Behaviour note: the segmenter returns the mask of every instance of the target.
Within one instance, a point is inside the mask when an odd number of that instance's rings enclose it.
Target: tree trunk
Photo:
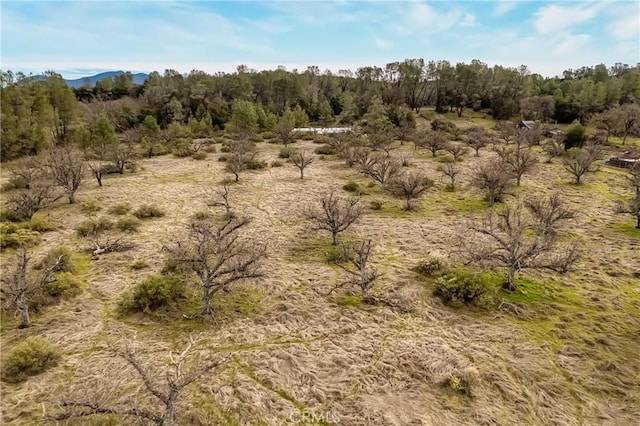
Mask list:
[[[495,200],[495,194],[492,192],[490,192],[489,195],[489,202],[491,208],[494,204]]]
[[[516,182],[517,186],[520,186],[521,180],[521,175],[517,175],[516,178]]]
[[[339,245],[338,244],[338,234],[337,232],[333,232],[332,234],[333,240],[332,244],[335,246]]]
[[[515,283],[515,274],[516,272],[515,267],[512,266],[508,268],[507,281],[506,283],[505,281],[504,287],[505,289],[510,291],[514,291],[516,290]]]
[[[636,228],[639,229],[640,229],[640,214],[638,214],[637,217],[637,223]]]
[[[202,310],[202,314],[207,315],[213,315],[213,310],[211,304],[212,295],[210,289],[210,288],[205,286],[204,288],[203,286],[202,305],[203,303]]]
[[[362,297],[363,301],[365,301],[369,300],[369,296],[368,289],[365,285],[365,287],[361,287],[362,291]]]
[[[577,175],[576,178],[575,184],[576,182],[576,184],[580,184],[581,182],[580,183],[581,179],[581,175]]]
[[[168,397],[166,404],[166,409],[165,414],[162,425],[165,426],[175,426],[176,424],[175,420],[176,414],[176,401],[178,396],[178,392],[176,390],[170,389]]]
[[[303,168],[301,168],[300,171],[300,179],[303,179],[304,177]]]
[[[70,205],[75,203],[75,191],[68,191],[67,195],[69,200]]]
[[[405,199],[406,203],[405,210],[407,211],[411,211],[412,206],[411,205],[411,199],[410,197],[406,197]]]
[[[238,182],[239,180],[239,174],[235,173],[234,176],[235,174],[235,182]]]
[[[99,187],[102,187],[102,173],[98,171],[97,170],[94,174],[98,183]]]
[[[19,327],[20,329],[27,328],[31,326],[28,303],[25,301],[21,300],[18,304],[17,306],[20,313],[21,319],[21,321]]]

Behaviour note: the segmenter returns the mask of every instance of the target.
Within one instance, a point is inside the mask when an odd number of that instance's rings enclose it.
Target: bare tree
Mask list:
[[[453,157],[455,163],[464,155],[468,153],[469,149],[468,147],[459,143],[450,142],[445,145],[444,150],[451,154]]]
[[[359,219],[363,212],[363,208],[359,199],[353,198],[343,198],[336,196],[334,192],[322,195],[320,202],[320,206],[315,208],[309,208],[306,212],[307,218],[312,222],[316,230],[326,230],[332,232],[333,245],[338,245],[338,234],[346,230],[355,222]]]
[[[295,121],[285,118],[281,118],[278,122],[274,127],[274,131],[278,136],[283,143],[286,148],[289,144],[294,139],[294,135]]]
[[[30,313],[30,306],[35,298],[42,293],[43,290],[54,281],[56,273],[60,271],[62,267],[62,256],[55,258],[45,258],[38,271],[29,266],[33,254],[28,249],[27,245],[22,245],[17,253],[16,258],[11,271],[4,271],[0,276],[0,294],[3,305],[15,308],[20,314],[20,323],[19,328],[26,328],[31,326]]]
[[[300,179],[304,179],[304,169],[309,165],[313,163],[315,159],[315,157],[311,152],[304,150],[300,151],[296,151],[291,157],[291,160],[296,167],[300,170]]]
[[[213,307],[211,303],[213,295],[222,290],[228,291],[229,286],[241,280],[262,277],[261,264],[267,250],[266,245],[242,236],[243,228],[251,222],[248,218],[226,217],[219,223],[214,219],[194,219],[189,223],[187,233],[185,237],[170,245],[165,245],[163,249],[173,261],[184,264],[190,268],[199,278],[202,292],[202,305],[199,314],[213,316]]]
[[[414,143],[416,148],[423,148],[427,149],[431,152],[433,157],[436,156],[438,151],[445,149],[448,141],[445,132],[439,131],[433,131],[428,129],[424,129],[416,133],[414,137]]]
[[[131,165],[136,156],[136,148],[135,143],[138,136],[137,132],[132,131],[122,135],[121,139],[121,143],[115,143],[110,145],[110,156],[112,161],[120,174],[124,174],[124,171],[127,166]]]
[[[16,188],[21,188],[30,189],[31,185],[35,182],[42,180],[46,171],[41,159],[37,157],[28,157],[14,163],[11,169],[12,181],[16,183]]]
[[[514,145],[495,149],[496,153],[501,157],[502,161],[507,164],[516,180],[516,185],[520,187],[521,180],[523,175],[534,170],[538,162],[536,154],[532,151],[524,146],[523,142],[518,139]]]
[[[39,182],[37,183],[31,183],[29,189],[20,190],[15,193],[10,194],[7,201],[7,206],[9,211],[16,215],[18,219],[26,221],[31,220],[34,214],[40,210],[48,207],[61,198],[52,185],[46,182]]]
[[[213,207],[224,207],[226,216],[231,217],[234,215],[231,205],[229,201],[229,187],[225,184],[223,187],[223,191],[214,191],[213,195],[215,198],[210,200],[207,205]]]
[[[467,142],[468,145],[475,150],[475,157],[480,157],[479,153],[480,149],[490,144],[492,139],[488,131],[484,128],[480,126],[473,126],[468,129],[467,133],[468,137]]]
[[[593,163],[597,160],[595,152],[585,148],[572,148],[566,152],[566,157],[563,157],[562,162],[565,169],[575,177],[575,184],[580,184],[583,176],[588,173],[595,173],[601,168]]]
[[[558,196],[555,194],[547,200],[537,199],[514,206],[506,205],[500,213],[490,211],[483,222],[471,225],[471,229],[477,232],[482,238],[474,243],[463,245],[471,262],[475,262],[492,266],[505,267],[507,271],[507,280],[503,288],[513,291],[516,289],[515,276],[522,269],[546,268],[565,273],[579,257],[577,249],[573,246],[559,247],[557,227],[558,223],[574,216],[574,212],[566,208]]]
[[[49,153],[47,166],[49,167],[53,180],[63,189],[71,204],[75,203],[75,194],[83,180],[85,163],[81,154],[70,146],[61,146],[52,149]]]
[[[482,190],[486,191],[488,200],[491,206],[503,196],[511,186],[511,182],[513,178],[512,172],[507,164],[499,158],[494,158],[481,164],[475,168],[474,173],[473,185]]]
[[[112,349],[112,354],[124,360],[127,366],[135,370],[135,375],[142,381],[143,389],[163,408],[159,409],[149,409],[132,405],[131,395],[127,393],[127,398],[120,398],[120,401],[112,401],[111,391],[106,398],[96,394],[95,389],[88,389],[82,392],[81,396],[62,397],[59,404],[63,412],[51,418],[58,421],[79,417],[85,417],[102,414],[110,414],[125,417],[132,417],[148,421],[159,426],[174,426],[179,424],[177,417],[180,409],[179,400],[185,389],[193,383],[201,379],[214,369],[227,362],[228,357],[223,357],[216,359],[192,360],[194,348],[198,343],[191,338],[185,349],[179,352],[169,351],[169,358],[170,362],[166,371],[162,372],[141,360],[137,350],[130,344],[123,347]],[[114,383],[97,383],[94,388],[112,387]],[[158,379],[164,375],[164,383],[160,383]],[[126,370],[118,370],[123,374],[128,374]]]
[[[414,209],[414,206],[412,200],[418,198],[427,190],[433,186],[434,182],[423,173],[418,171],[411,172],[406,172],[390,181],[385,187],[386,190],[394,195],[405,198],[405,210],[410,211]]]
[[[394,135],[390,128],[385,128],[377,132],[369,133],[367,137],[368,137],[368,144],[372,149],[374,151],[381,150],[388,154],[392,148],[392,145],[394,141]]]
[[[543,138],[543,130],[541,126],[537,125],[532,128],[523,128],[519,130],[516,134],[516,141],[531,147],[539,145]]]
[[[496,128],[501,139],[507,144],[512,142],[516,137],[518,132],[518,128],[515,122],[508,121],[500,121],[496,124]]]
[[[564,144],[562,140],[562,135],[555,137],[555,136],[548,140],[543,147],[543,149],[548,156],[547,163],[551,163],[552,159],[555,158],[560,157],[565,154],[565,148]]]
[[[225,166],[225,170],[230,173],[234,175],[235,179],[235,182],[238,182],[240,173],[246,169],[246,164],[238,155],[232,154],[227,160]]]
[[[255,155],[255,144],[247,139],[238,139],[230,143],[230,155],[226,163],[226,170],[235,176],[235,181],[238,182],[240,173],[245,170],[248,162],[254,159]]]
[[[369,291],[373,286],[380,275],[377,268],[369,263],[373,248],[372,239],[368,239],[354,244],[342,244],[342,250],[341,261],[335,264],[348,274],[348,279],[334,287],[327,295],[338,289],[347,285],[353,285],[361,289],[362,295],[362,299],[366,302],[370,300]]]
[[[438,169],[443,175],[449,179],[449,188],[454,191],[458,175],[463,171],[457,167],[455,163],[448,163],[438,168]]]
[[[350,155],[352,159],[354,164],[358,165],[361,170],[365,170],[371,168],[375,163],[377,158],[371,150],[368,147],[361,146],[355,147],[350,151]]]
[[[633,168],[630,170],[631,174],[628,178],[632,188],[634,194],[630,200],[627,205],[619,204],[616,208],[616,213],[627,213],[632,215],[636,217],[637,221],[636,228],[640,230],[640,162],[636,162]]]
[[[372,157],[370,162],[361,169],[362,173],[374,179],[382,185],[399,174],[402,168],[402,162],[398,159],[394,157],[386,155],[380,155]]]

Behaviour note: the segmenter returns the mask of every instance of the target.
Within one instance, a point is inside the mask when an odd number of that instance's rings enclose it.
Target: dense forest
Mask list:
[[[528,119],[548,123],[570,123],[576,120],[594,125],[613,135],[623,136],[633,130],[639,113],[637,101],[640,97],[640,68],[617,64],[611,68],[601,65],[565,71],[561,77],[547,78],[531,73],[525,65],[518,68],[493,67],[476,60],[469,64],[409,59],[379,67],[363,67],[354,72],[342,69],[336,74],[311,66],[302,72],[284,69],[257,71],[240,65],[235,73],[211,75],[195,69],[185,76],[174,70],[150,73],[143,85],[133,85],[131,72],[101,80],[93,87],[69,88],[59,74],[47,71],[44,76],[34,77],[8,71],[1,73],[2,125],[2,162],[38,153],[50,145],[71,142],[85,147],[105,123],[126,139],[148,145],[175,140],[177,136],[204,137],[228,124],[235,110],[244,108],[255,121],[257,131],[274,131],[281,121],[301,126],[309,121],[318,125],[351,124],[362,118],[375,105],[383,105],[391,123],[400,129],[425,107],[435,108],[436,112],[455,112],[462,118],[467,110],[484,110],[497,120]],[[99,117],[108,119],[100,125]],[[163,153],[161,145],[154,152]],[[144,150],[154,154],[153,147]]]

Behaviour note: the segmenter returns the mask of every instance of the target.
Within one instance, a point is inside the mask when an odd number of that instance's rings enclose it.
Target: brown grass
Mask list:
[[[148,362],[157,362],[157,352],[182,345],[189,334],[202,333],[210,350],[232,354],[232,361],[185,392],[181,424],[288,424],[305,413],[330,413],[340,425],[579,424],[633,425],[640,423],[640,365],[636,359],[640,346],[640,286],[632,274],[640,270],[640,232],[633,233],[631,216],[613,216],[614,202],[629,196],[622,172],[608,168],[586,178],[584,185],[574,186],[558,162],[540,165],[516,192],[523,196],[559,191],[580,213],[568,229],[571,238],[587,251],[579,270],[563,277],[541,271],[523,275],[541,287],[542,299],[522,307],[533,314],[524,319],[500,311],[488,314],[450,310],[431,295],[430,284],[409,270],[431,249],[451,254],[457,233],[463,232],[467,221],[483,213],[482,196],[469,186],[471,166],[479,159],[468,157],[460,164],[465,170],[456,193],[445,192],[443,182],[428,191],[416,213],[401,212],[402,201],[366,185],[369,181],[331,156],[310,165],[302,181],[293,165],[241,173],[240,183],[230,185],[230,202],[236,211],[253,217],[250,233],[270,243],[265,278],[236,286],[228,297],[256,288],[259,306],[246,315],[227,311],[214,323],[185,319],[155,323],[140,317],[115,319],[114,311],[119,295],[162,266],[161,245],[178,237],[191,214],[206,209],[206,195],[228,177],[215,153],[203,161],[162,157],[142,161],[138,173],[106,177],[103,189],[88,180],[77,197],[97,199],[105,212],[113,203],[128,202],[134,210],[144,203],[160,205],[167,215],[142,222],[133,250],[104,255],[89,265],[89,288],[83,295],[35,314],[32,329],[17,330],[10,311],[4,314],[2,328],[2,357],[18,342],[30,334],[42,335],[65,349],[59,366],[18,385],[2,384],[2,424],[34,424],[44,411],[51,413],[60,394],[110,386],[114,398],[135,398],[142,406],[155,404],[143,394],[134,374],[103,352],[105,340],[122,340],[113,325],[149,348]],[[340,188],[352,179],[370,191],[362,201],[383,200],[384,210],[367,212],[348,234],[370,235],[377,243],[375,262],[385,274],[371,293],[392,300],[392,307],[343,303],[346,291],[327,297],[320,296],[339,281],[340,273],[323,261],[331,236],[310,231],[301,211],[328,190],[348,194]],[[82,247],[73,230],[84,218],[77,206],[61,205],[46,213],[61,229],[47,234],[39,251],[66,242]],[[439,183],[438,160],[422,156],[413,163]],[[259,159],[275,160],[279,146],[259,143]],[[467,393],[452,385],[456,378],[476,377]],[[149,267],[135,271],[129,265],[142,258]],[[299,141],[296,145],[313,150],[313,143]],[[482,149],[480,160],[492,154]],[[409,143],[402,150],[414,152]],[[10,253],[1,254],[5,264]]]

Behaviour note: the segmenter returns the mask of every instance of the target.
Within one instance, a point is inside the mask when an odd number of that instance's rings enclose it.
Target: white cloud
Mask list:
[[[494,11],[494,15],[497,16],[501,16],[511,11],[512,10],[517,6],[517,2],[513,1],[499,1]]]
[[[537,31],[542,34],[552,34],[575,26],[595,18],[603,9],[607,7],[607,3],[603,2],[598,2],[585,5],[565,6],[552,5],[542,7],[536,11],[534,24]]]
[[[435,33],[447,30],[452,27],[460,20],[462,13],[458,10],[452,10],[444,12],[438,12],[432,7],[425,3],[415,1],[410,3],[407,9],[404,22],[400,24],[399,30],[404,33]]]
[[[460,22],[460,25],[466,27],[473,27],[477,26],[475,15],[471,14],[466,14]]]
[[[388,49],[392,47],[393,47],[393,43],[389,40],[380,38],[381,37],[375,36],[374,39],[376,47],[383,49]]]
[[[637,56],[640,60],[640,3],[633,2],[635,3],[623,4],[617,4],[616,7],[609,9],[612,16],[612,21],[608,24],[607,28],[610,34],[618,40],[628,40],[635,41],[638,48],[637,52]]]

